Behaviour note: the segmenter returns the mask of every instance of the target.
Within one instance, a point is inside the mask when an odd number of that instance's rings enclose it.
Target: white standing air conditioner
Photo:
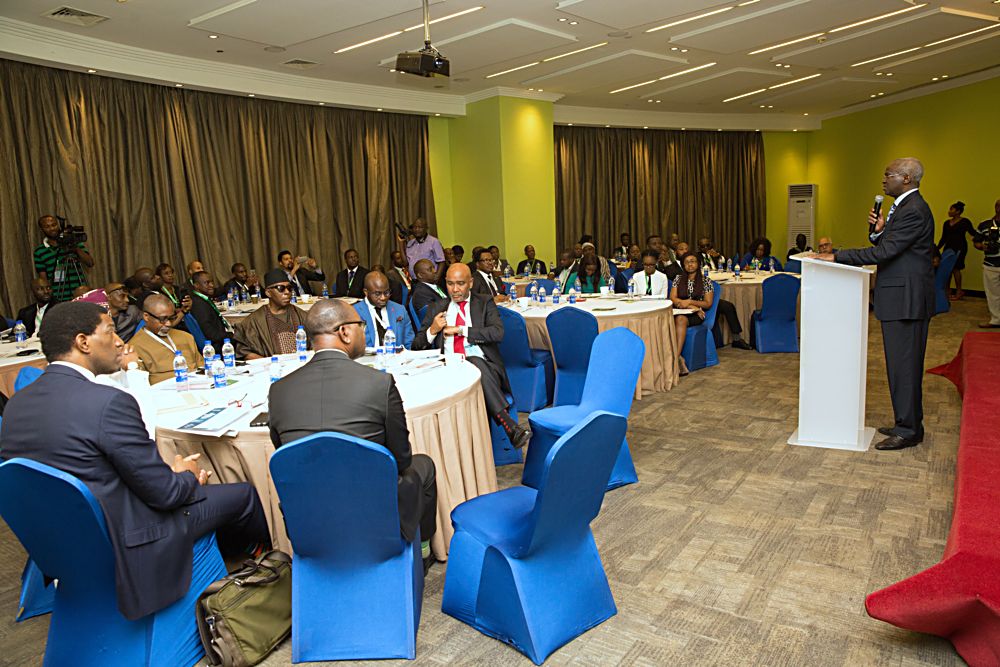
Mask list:
[[[794,248],[797,235],[801,233],[805,235],[807,240],[807,246],[815,248],[814,236],[815,230],[815,221],[816,201],[818,188],[817,184],[790,184],[788,188],[788,210],[787,219],[788,241],[787,248]]]

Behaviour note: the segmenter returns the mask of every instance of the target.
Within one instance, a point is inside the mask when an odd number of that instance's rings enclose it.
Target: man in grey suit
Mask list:
[[[922,381],[929,322],[935,307],[932,260],[935,227],[931,211],[918,189],[923,173],[923,165],[916,158],[900,158],[888,165],[883,176],[883,191],[895,199],[887,215],[869,213],[871,248],[839,250],[835,253],[819,254],[818,258],[851,265],[878,264],[874,295],[875,315],[881,322],[888,380],[895,418],[894,426],[877,429],[888,438],[875,445],[878,450],[895,450],[915,446],[923,440]]]
[[[269,420],[271,440],[276,448],[317,432],[333,431],[350,435],[384,446],[396,460],[399,477],[397,496],[401,533],[407,541],[413,541],[419,524],[425,570],[431,565],[430,540],[436,529],[436,486],[434,461],[424,454],[411,454],[405,411],[392,375],[376,371],[353,361],[365,353],[365,323],[354,308],[337,299],[319,301],[309,312],[305,325],[315,355],[307,364],[271,386],[269,397]]]

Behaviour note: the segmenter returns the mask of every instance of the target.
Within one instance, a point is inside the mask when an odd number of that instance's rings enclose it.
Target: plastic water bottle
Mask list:
[[[279,360],[277,356],[272,356],[270,361],[269,372],[270,382],[272,383],[276,382],[282,378],[282,369]]]
[[[325,299],[329,298],[329,291],[327,286],[324,282],[323,284],[322,291],[322,298]]]
[[[220,356],[216,354],[213,358],[211,364],[211,375],[213,382],[213,386],[216,388],[223,388],[227,386],[225,366]]]
[[[773,257],[769,260],[769,273],[774,274],[775,272],[775,261]]]
[[[635,284],[630,280],[627,286],[627,301],[634,301]]]
[[[290,300],[291,304],[297,304],[298,300],[298,298],[296,294],[292,293]]]
[[[227,294],[227,308],[232,309],[235,304],[234,292],[231,288]]]
[[[554,306],[559,304],[561,292],[558,284],[554,286],[552,293],[552,302]]]
[[[546,291],[544,287],[540,287],[538,291],[538,302],[543,305],[546,301]]]
[[[503,274],[504,278],[506,279],[510,279],[512,274],[511,271],[509,264],[505,267]]]
[[[299,362],[306,362],[307,352],[307,335],[303,325],[299,325],[295,334],[296,346]]]
[[[189,390],[188,366],[185,358],[180,350],[175,350],[173,365],[175,380],[175,387],[177,391],[185,391]]]
[[[709,269],[708,265],[706,264],[703,268],[703,273],[705,280],[709,279],[710,270]]]
[[[13,330],[15,341],[15,348],[19,350],[25,349],[27,346],[27,335],[25,326],[21,320],[17,320]]]
[[[262,296],[261,289],[259,285],[257,285],[256,287],[255,285],[255,290],[258,301],[260,300]]]
[[[729,273],[733,272],[733,261],[731,257],[726,263],[726,272]]]
[[[735,280],[739,281],[740,279],[740,269],[739,262],[736,262],[733,267],[734,277]]]
[[[396,337],[392,329],[387,328],[383,337],[383,345],[386,349],[386,353],[387,357],[396,353]]]
[[[575,281],[573,286],[578,294],[583,292],[582,291],[582,287],[581,282],[578,277]]]
[[[568,303],[571,305],[576,304],[577,300],[577,292],[575,287],[571,287],[568,293]]]
[[[215,350],[210,341],[206,341],[202,351],[202,354],[205,366],[205,372],[208,377],[211,373],[211,363],[215,355]]]
[[[532,303],[538,302],[539,289],[537,280],[531,283],[529,291],[530,299]]]
[[[374,369],[385,373],[386,367],[386,351],[384,345],[380,345],[375,347],[375,362]]]
[[[235,373],[235,350],[229,338],[225,338],[221,349],[222,357],[227,376],[231,375]]]
[[[554,274],[555,272],[555,264],[552,262],[550,262],[549,265],[549,272],[550,274]]]

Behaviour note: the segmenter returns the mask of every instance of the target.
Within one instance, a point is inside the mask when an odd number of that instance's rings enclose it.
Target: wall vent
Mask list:
[[[287,67],[301,70],[310,69],[318,65],[319,63],[302,59],[293,59],[282,63]]]
[[[44,17],[65,23],[82,27],[89,27],[108,20],[108,17],[66,6],[63,6],[43,14]]]

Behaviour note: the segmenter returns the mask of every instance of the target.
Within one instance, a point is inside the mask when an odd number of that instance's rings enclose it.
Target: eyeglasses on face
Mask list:
[[[362,330],[366,330],[367,326],[367,322],[363,320],[359,320],[357,321],[351,321],[343,323],[335,327],[331,331],[331,333],[338,332],[342,327],[348,326],[352,324],[359,324]]]
[[[267,289],[272,289],[278,292],[283,293],[292,291],[292,286],[288,284],[276,284],[268,287]]]
[[[366,290],[366,293],[370,296],[383,296],[387,298],[391,297],[391,290],[380,291],[372,290]]]
[[[157,321],[162,324],[165,324],[169,322],[174,318],[176,313],[172,313],[168,315],[164,316],[158,316],[152,313],[147,310],[142,311],[151,318]]]

